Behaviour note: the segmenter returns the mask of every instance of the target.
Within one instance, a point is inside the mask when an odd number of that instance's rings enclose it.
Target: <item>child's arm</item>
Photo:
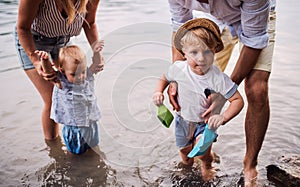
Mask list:
[[[52,66],[52,61],[51,63],[50,57],[46,51],[40,51],[36,50],[35,52],[39,57],[41,61],[42,67],[42,68],[45,73],[50,75],[55,74],[55,72]],[[55,83],[58,87],[60,90],[62,87],[62,86],[59,80],[58,81],[56,75],[54,78],[53,76],[53,79],[49,80],[55,82]]]
[[[166,78],[164,74],[159,80],[159,81],[153,95],[152,100],[153,98],[153,103],[158,106],[163,104],[164,98],[164,97],[163,93],[165,89],[168,85],[169,83]]]
[[[104,60],[102,54],[101,56],[101,52],[102,50],[104,45],[104,41],[102,40],[98,41],[96,41],[92,46],[93,52],[92,63],[90,67],[89,66],[89,70],[91,74],[95,74],[103,70],[104,66]]]
[[[219,127],[219,126],[224,125],[238,114],[242,109],[244,105],[244,102],[240,94],[237,89],[234,95],[230,98],[227,100],[231,103],[230,104],[226,110],[221,114],[216,114],[211,116],[208,121],[209,127],[210,129],[215,130]]]

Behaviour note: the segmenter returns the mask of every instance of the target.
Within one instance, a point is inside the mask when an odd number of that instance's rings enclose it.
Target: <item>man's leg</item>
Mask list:
[[[244,159],[244,168],[245,180],[251,180],[257,176],[257,172],[256,168],[258,155],[262,145],[268,125],[270,116],[270,111],[268,93],[268,82],[272,66],[272,61],[275,42],[276,13],[274,10],[270,12],[268,33],[270,37],[268,47],[264,48],[261,53],[257,63],[255,66],[253,71],[246,77],[245,82],[245,91],[248,101],[248,105],[245,122],[246,144],[246,153]]]
[[[248,105],[245,122],[246,144],[246,153],[244,159],[244,166],[245,182],[254,178],[257,176],[257,172],[256,168],[258,155],[262,145],[266,132],[268,126],[270,113],[268,93],[268,82],[270,73],[266,71],[257,70],[253,70],[250,74],[245,80],[245,91],[248,101]]]

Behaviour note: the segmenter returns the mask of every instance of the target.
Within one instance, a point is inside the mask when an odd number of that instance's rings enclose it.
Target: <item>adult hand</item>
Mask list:
[[[224,116],[222,115],[217,114],[213,115],[209,118],[208,123],[209,129],[213,130],[214,132],[219,126],[223,125],[224,121]]]
[[[204,118],[206,122],[209,120],[210,116],[214,115],[215,114],[220,114],[221,111],[223,107],[226,102],[226,99],[219,93],[211,93],[208,97],[208,101],[210,104],[209,108],[202,114],[202,118]]]
[[[46,80],[55,83],[57,82],[57,78],[56,73],[53,68],[53,64],[54,65],[51,61],[49,56],[47,52],[43,51],[39,51],[37,50],[36,49],[35,54],[38,55],[40,60],[34,64],[37,71],[39,75],[43,77]]]
[[[177,88],[178,86],[176,82],[170,82],[167,92],[169,97],[169,100],[172,106],[173,106],[173,110],[180,111],[180,107],[177,100]]]

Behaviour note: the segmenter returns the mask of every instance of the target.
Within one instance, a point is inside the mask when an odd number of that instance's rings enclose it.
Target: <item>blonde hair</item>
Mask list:
[[[58,6],[63,8],[63,9],[66,13],[67,14],[69,19],[68,20],[68,25],[69,25],[74,21],[76,14],[76,12],[80,14],[82,13],[86,13],[87,11],[86,7],[89,0],[79,0],[80,2],[79,8],[78,11],[76,10],[75,5],[72,0],[57,0],[54,2],[56,2]]]
[[[70,46],[66,46],[61,48],[59,52],[59,56],[58,59],[59,63],[59,67],[63,69],[64,65],[67,63],[76,63],[74,64],[86,63],[85,56],[84,52],[77,46],[76,45],[72,45]]]
[[[188,31],[182,38],[180,42],[180,43],[183,47],[182,46],[182,51],[184,51],[186,46],[189,45],[195,45],[200,46],[206,48],[206,47],[210,49],[214,52],[215,52],[215,48],[217,47],[217,40],[213,33],[204,28],[199,27]]]

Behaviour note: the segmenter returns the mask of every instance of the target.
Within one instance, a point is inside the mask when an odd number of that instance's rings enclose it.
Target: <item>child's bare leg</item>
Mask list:
[[[187,155],[189,154],[193,147],[192,146],[192,145],[185,147],[180,150],[180,155],[182,159],[182,163],[189,166],[192,166],[194,162],[194,159],[193,158],[189,158]]]
[[[210,147],[207,151],[203,156],[199,156],[199,158],[201,161],[201,168],[202,178],[204,181],[208,181],[214,178],[216,172],[213,166],[212,165],[213,159],[214,161],[214,156],[211,150],[212,146],[210,146]]]

